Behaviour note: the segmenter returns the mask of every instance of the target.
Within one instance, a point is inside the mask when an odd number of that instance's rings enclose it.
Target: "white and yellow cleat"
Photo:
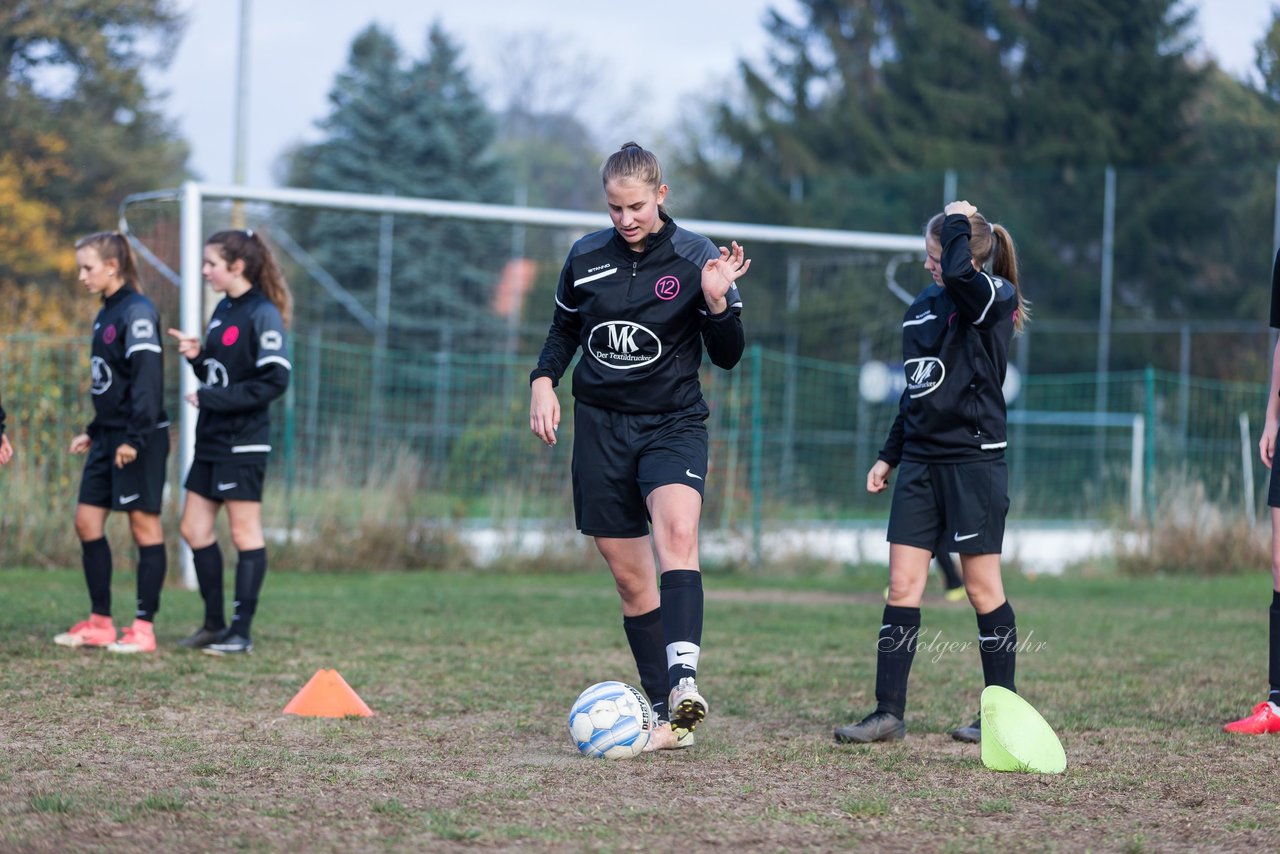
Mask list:
[[[662,750],[671,750],[688,748],[695,745],[695,734],[689,730],[676,731],[668,721],[660,721],[651,733],[643,752],[652,752]]]
[[[707,702],[699,692],[694,677],[684,677],[679,680],[675,688],[673,688],[669,696],[670,722],[673,729],[677,734],[683,732],[691,733],[705,718],[709,710]]]

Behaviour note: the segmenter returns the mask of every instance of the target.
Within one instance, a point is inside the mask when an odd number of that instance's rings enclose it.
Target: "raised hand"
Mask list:
[[[702,269],[701,282],[704,298],[711,313],[720,315],[727,307],[726,294],[731,286],[748,271],[751,261],[745,258],[745,249],[734,241],[729,248],[719,247],[720,257],[707,260]]]
[[[946,205],[944,209],[944,214],[948,215],[959,214],[970,217],[977,212],[977,208],[966,200],[957,200]]]

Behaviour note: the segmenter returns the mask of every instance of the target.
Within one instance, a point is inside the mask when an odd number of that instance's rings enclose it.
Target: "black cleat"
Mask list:
[[[246,654],[252,652],[253,645],[251,640],[239,634],[232,634],[228,632],[219,640],[204,647],[203,651],[207,654],[220,656],[229,655]]]
[[[888,712],[873,712],[858,723],[837,727],[834,732],[835,740],[841,743],[865,743],[900,740],[904,738],[906,729],[904,720],[895,716]]]
[[[198,649],[204,648],[218,641],[226,630],[224,629],[210,629],[201,627],[191,635],[179,641],[179,645],[184,647]]]
[[[953,739],[963,742],[976,744],[981,742],[981,734],[980,717],[973,721],[970,725],[958,727],[950,733]]]

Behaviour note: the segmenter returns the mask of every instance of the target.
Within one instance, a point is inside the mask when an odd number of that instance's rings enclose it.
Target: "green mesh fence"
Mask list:
[[[519,524],[562,530],[572,525],[569,467],[572,441],[572,404],[567,381],[558,390],[564,413],[559,446],[548,450],[529,432],[527,374],[534,356],[374,350],[299,334],[293,341],[294,375],[289,395],[273,406],[273,443],[267,523],[286,533],[311,531],[322,516],[350,526],[396,522],[410,532],[421,526]],[[1010,413],[1011,495],[1014,519],[1142,521],[1169,483],[1200,481],[1211,499],[1242,514],[1262,511],[1268,475],[1255,452],[1267,387],[1259,382],[1225,383],[1148,370],[1105,376],[1105,412],[1095,413],[1099,378],[1092,374],[1025,377]],[[859,393],[860,367],[798,358],[752,345],[734,372],[707,368],[703,385],[710,407],[711,464],[703,529],[757,532],[800,522],[866,520],[887,515],[888,500],[865,493],[865,477],[895,413],[896,401],[868,402]],[[82,458],[69,456],[66,445],[91,417],[87,341],[11,336],[0,339],[0,376],[17,458],[0,476],[0,561],[45,553],[53,540],[68,540]],[[176,424],[179,407],[177,377],[186,364],[166,353],[167,407]],[[173,514],[181,483],[175,455],[171,461],[169,510]]]

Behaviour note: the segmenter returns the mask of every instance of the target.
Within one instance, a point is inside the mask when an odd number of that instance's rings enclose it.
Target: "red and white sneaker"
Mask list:
[[[124,629],[120,640],[111,644],[107,648],[110,652],[126,654],[153,652],[157,646],[152,622],[136,619],[132,625]]]
[[[1249,716],[1227,724],[1223,728],[1225,732],[1248,734],[1267,734],[1280,732],[1280,708],[1268,701],[1263,701],[1255,706]]]
[[[66,632],[56,635],[54,639],[55,644],[70,647],[105,647],[115,642],[117,637],[117,633],[110,616],[91,614],[88,620],[76,624]]]

